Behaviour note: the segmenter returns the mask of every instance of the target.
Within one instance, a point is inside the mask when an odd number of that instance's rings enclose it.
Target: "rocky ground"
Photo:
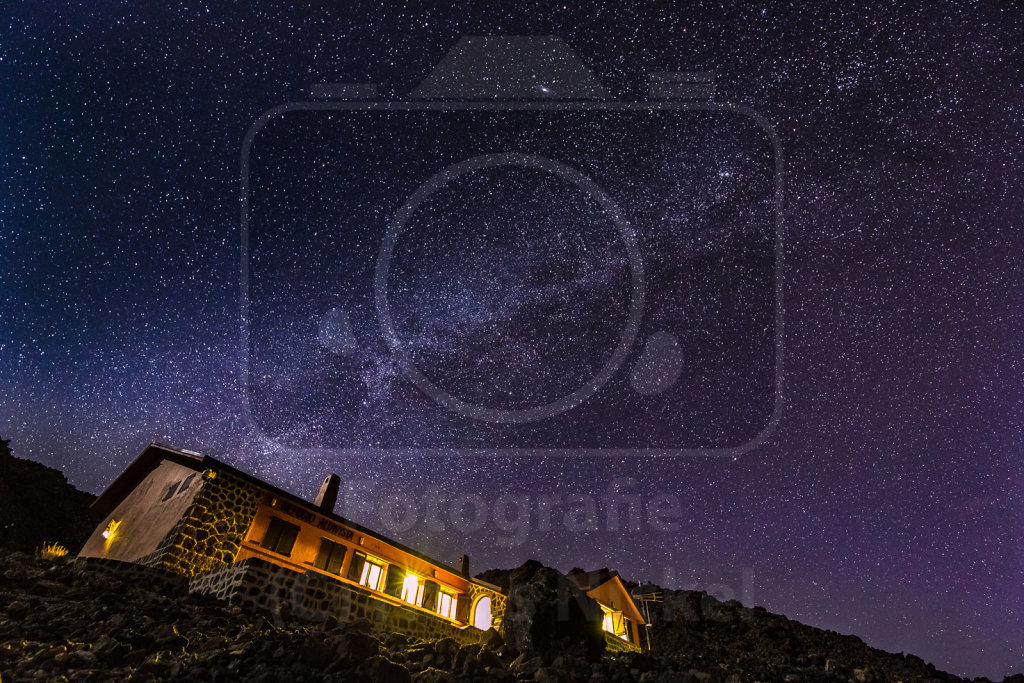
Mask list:
[[[517,637],[524,651],[490,631],[483,645],[459,646],[451,639],[427,643],[398,634],[374,632],[367,623],[309,625],[291,620],[284,615],[256,614],[187,593],[185,580],[145,568],[128,575],[68,559],[42,560],[21,552],[0,553],[0,679],[6,683],[18,681],[106,681],[110,680],[279,681],[546,681],[550,683],[640,681],[655,683],[693,682],[736,683],[755,681],[948,681],[961,680],[937,671],[917,658],[874,651],[855,638],[817,630],[760,610],[720,603],[703,594],[681,591],[667,594],[654,633],[656,654],[601,654],[574,647],[571,639],[534,646],[520,628]],[[511,572],[534,591],[559,580],[554,570],[534,565]]]
[[[867,646],[859,638],[816,629],[757,608],[746,608],[736,602],[722,603],[703,593],[642,588],[662,593],[662,601],[652,606],[651,654],[612,654],[604,652],[604,639],[594,627],[591,602],[562,574],[533,560],[514,570],[488,570],[479,577],[501,586],[510,597],[503,638],[490,632],[482,645],[460,647],[451,639],[427,643],[398,634],[374,632],[367,623],[309,625],[290,619],[287,614],[257,614],[188,593],[185,579],[131,565],[128,572],[66,558],[43,560],[31,553],[45,542],[62,542],[74,555],[98,522],[88,506],[93,497],[73,489],[59,471],[14,456],[0,439],[0,683],[27,681],[193,680],[198,681],[506,681],[533,680],[554,683],[613,683],[617,681],[743,683],[758,681],[840,682],[961,681],[912,655],[887,653]],[[1019,673],[1003,683],[1024,683]]]

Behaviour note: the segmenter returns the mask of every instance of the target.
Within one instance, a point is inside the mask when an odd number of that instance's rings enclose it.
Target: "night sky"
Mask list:
[[[0,433],[19,455],[62,469],[77,487],[98,493],[152,440],[209,453],[303,496],[313,496],[324,472],[338,472],[346,484],[339,512],[447,561],[466,550],[476,571],[536,558],[561,569],[604,567],[674,588],[702,588],[894,651],[913,652],[954,673],[999,677],[1024,668],[1024,453],[1022,427],[1024,212],[1024,12],[1019,4],[867,5],[841,10],[783,5],[647,7],[545,4],[442,9],[356,2],[325,9],[256,9],[197,3],[174,10],[141,2],[77,8],[38,3],[8,4],[0,48],[0,321]],[[254,136],[248,157],[247,232],[240,225],[240,160],[247,129],[272,106],[310,100],[311,83],[374,83],[381,101],[405,101],[463,35],[558,35],[616,101],[641,102],[642,108],[297,109],[270,119]],[[715,72],[716,100],[739,108],[666,108],[648,94],[648,73]],[[539,58],[528,102],[554,102],[566,86],[551,55]],[[783,202],[776,204],[776,149],[750,109],[773,127],[782,156]]]

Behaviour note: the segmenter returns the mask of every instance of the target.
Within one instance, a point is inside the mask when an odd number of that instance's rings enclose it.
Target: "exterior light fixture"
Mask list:
[[[114,540],[117,531],[121,523],[121,520],[111,520],[101,535],[108,543]]]

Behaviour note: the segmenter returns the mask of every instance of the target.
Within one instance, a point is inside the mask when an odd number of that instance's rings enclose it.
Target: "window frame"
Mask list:
[[[629,637],[629,627],[627,624],[628,620],[623,611],[609,608],[602,605],[603,616],[602,625],[602,630],[607,633],[616,637],[626,640],[631,640]]]
[[[357,583],[365,588],[376,592],[380,591],[383,578],[388,565],[381,559],[367,555],[364,559],[363,563]],[[375,585],[369,584],[372,569],[377,569]]]
[[[322,537],[316,556],[313,562],[313,566],[332,575],[341,576],[348,550],[346,546],[327,537]],[[325,556],[325,548],[326,550],[326,557],[321,566],[321,558]],[[336,570],[331,568],[336,565]]]
[[[471,625],[479,630],[484,631],[490,629],[493,625],[492,601],[490,596],[486,595],[481,595],[473,605],[470,619]],[[487,605],[487,625],[485,628],[479,624],[478,613],[485,600]]]
[[[423,598],[425,583],[422,578],[410,572],[406,572],[403,582],[400,598],[403,602],[417,607],[421,607]],[[413,593],[410,600],[409,592]]]
[[[299,526],[284,520],[276,516],[271,516],[264,534],[263,538],[260,543],[260,547],[264,549],[286,557],[290,557],[298,537],[300,530]],[[286,551],[281,550],[282,544],[282,539],[287,538],[290,533],[291,539]],[[275,534],[273,539],[270,537]]]
[[[452,592],[440,587],[438,594],[437,608],[436,609],[437,614],[449,620],[456,621],[457,593]],[[446,613],[446,598],[448,602]]]

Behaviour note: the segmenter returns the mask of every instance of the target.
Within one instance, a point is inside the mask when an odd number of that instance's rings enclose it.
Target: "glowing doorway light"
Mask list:
[[[485,596],[478,601],[475,608],[473,618],[473,626],[478,629],[485,631],[491,628],[492,623],[491,606],[491,602],[490,598]]]
[[[418,576],[411,574],[407,574],[403,582],[402,593],[401,598],[405,601],[413,605],[419,606],[422,599],[423,586]]]

